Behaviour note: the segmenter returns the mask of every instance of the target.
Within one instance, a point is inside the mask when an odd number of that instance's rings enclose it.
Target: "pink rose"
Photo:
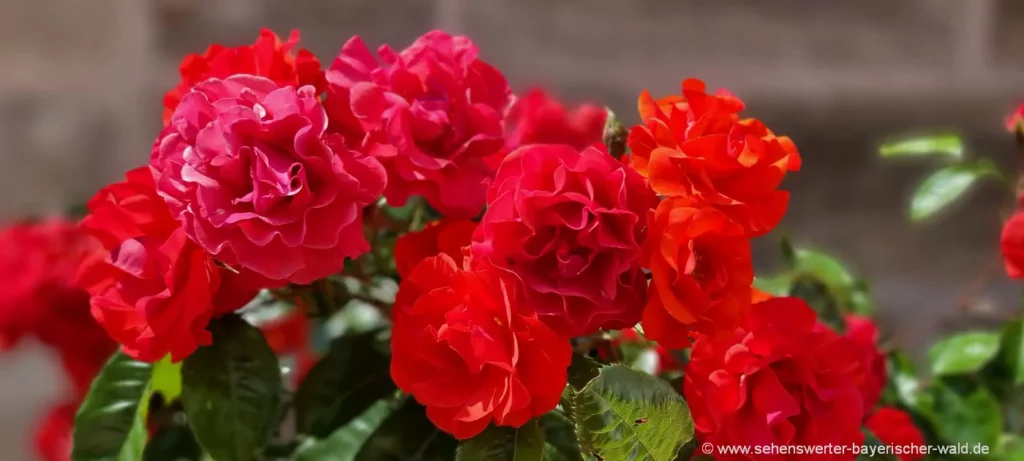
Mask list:
[[[223,80],[211,79],[197,85],[183,98],[155,147],[151,165],[159,171],[158,190],[190,238],[223,263],[249,269],[271,279],[305,284],[341,271],[346,257],[356,257],[370,248],[363,235],[362,209],[375,201],[384,188],[386,176],[378,161],[347,149],[339,136],[325,134],[328,120],[312,86],[282,87],[265,78],[239,74]]]
[[[422,195],[434,208],[451,217],[472,218],[481,212],[488,180],[492,178],[503,148],[503,116],[511,101],[511,90],[500,72],[477,58],[478,49],[469,39],[435,30],[422,36],[407,49],[397,52],[385,44],[378,51],[380,63],[358,36],[350,39],[327,72],[328,94],[325,104],[330,115],[332,131],[343,133],[350,147],[361,145],[382,162],[388,173],[388,184],[384,193],[391,205],[403,205],[410,195]]]

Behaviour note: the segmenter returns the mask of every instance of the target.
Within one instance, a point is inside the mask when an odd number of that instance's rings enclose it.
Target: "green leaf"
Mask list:
[[[831,287],[850,287],[856,283],[855,279],[842,263],[837,259],[824,253],[802,248],[794,251],[794,271],[800,274],[809,275],[813,276]]]
[[[135,360],[119,351],[107,363],[94,380],[86,398],[76,414],[72,442],[73,446],[71,457],[72,461],[121,461],[140,460],[147,440],[145,421],[146,408],[148,404],[148,388],[152,372],[152,364]]]
[[[457,451],[456,461],[542,461],[544,452],[544,432],[539,426],[536,420],[531,420],[519,428],[491,426],[480,434],[461,443]]]
[[[912,361],[906,354],[898,351],[893,351],[888,358],[888,373],[891,378],[890,382],[895,393],[895,401],[908,408],[916,408],[920,389],[920,383],[916,376]]]
[[[819,320],[837,332],[841,333],[845,332],[845,322],[839,301],[827,285],[817,278],[801,276],[794,279],[789,295],[802,299],[816,312]]]
[[[956,159],[962,158],[964,152],[963,143],[957,135],[938,135],[907,139],[882,145],[879,150],[881,157],[944,156]]]
[[[910,214],[911,221],[919,221],[934,215],[959,197],[979,178],[989,175],[999,176],[999,171],[990,161],[980,160],[974,163],[948,166],[934,172],[919,185],[911,199]]]
[[[393,411],[397,403],[388,399],[375,402],[370,408],[341,428],[337,430],[328,437],[318,441],[307,447],[300,448],[295,457],[296,461],[353,461],[356,454],[369,437]]]
[[[267,442],[277,423],[282,382],[278,360],[259,330],[234,314],[212,321],[208,327],[213,336],[213,344],[200,348],[185,360],[182,369],[183,388],[181,398],[185,413],[200,445],[217,461],[247,461],[253,459]]]
[[[164,397],[164,401],[168,403],[180,397],[182,385],[181,382],[181,363],[172,363],[169,356],[154,365],[151,386],[152,392],[158,392]]]
[[[378,341],[379,331],[361,334],[343,336],[334,341],[329,351],[309,372],[296,392],[295,399],[296,418],[299,431],[320,438],[327,436],[363,412],[377,401],[394,393],[395,386],[391,379],[389,367],[390,359],[385,345]]]
[[[789,292],[792,280],[788,275],[778,275],[777,276],[763,277],[761,276],[755,277],[753,284],[754,288],[769,294],[776,296],[787,296]]]
[[[582,461],[582,456],[576,436],[573,421],[558,411],[550,411],[540,417],[539,423],[545,434],[546,447],[545,452],[545,460],[557,461]]]
[[[999,439],[994,451],[997,460],[1002,461],[1024,461],[1024,438],[1013,434],[1002,434]]]
[[[945,376],[977,372],[987,364],[995,357],[999,350],[1000,338],[998,334],[987,332],[969,332],[955,335],[941,340],[932,347],[928,354],[933,374],[937,376]]]
[[[457,441],[449,435],[437,429],[426,416],[425,408],[411,399],[407,399],[404,403],[386,418],[365,442],[355,457],[354,461],[383,461],[390,460],[413,461],[433,461],[454,460],[456,449],[458,445]]]
[[[610,460],[647,459],[655,461],[673,461],[694,436],[694,426],[686,403],[681,395],[660,379],[621,365],[612,365],[601,369],[600,374],[576,395],[573,402],[577,437],[584,450],[601,458]]]
[[[1014,384],[1018,386],[1024,385],[1024,320],[1016,320],[1005,325],[1002,333],[1001,346],[1001,358],[1011,373]]]
[[[938,379],[930,388],[926,398],[919,399],[918,406],[921,411],[931,422],[938,434],[947,442],[956,443],[982,444],[990,446],[995,444],[1002,430],[1003,418],[999,402],[984,386],[963,377]]]

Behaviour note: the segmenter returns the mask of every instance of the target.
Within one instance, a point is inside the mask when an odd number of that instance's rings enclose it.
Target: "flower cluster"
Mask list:
[[[35,444],[40,458],[46,461],[65,461],[69,460],[71,431],[75,411],[87,392],[92,381],[116,346],[89,314],[89,294],[75,286],[79,268],[91,258],[96,248],[91,240],[72,223],[59,219],[48,219],[43,221],[14,223],[0,230],[0,276],[4,281],[0,286],[0,351],[9,350],[26,338],[34,339],[52,351],[57,358],[68,386],[64,397],[48,411],[36,429]]]
[[[754,119],[742,118],[743,102],[725,91],[710,95],[699,80],[684,81],[681,95],[656,100],[644,91],[639,100],[641,123],[629,132],[630,155],[618,161],[602,143],[607,111],[589,103],[570,109],[538,88],[516,98],[502,73],[482,60],[470,39],[432,30],[401,51],[384,44],[374,53],[358,36],[348,40],[326,70],[308,51],[291,52],[299,40],[296,32],[285,42],[266,30],[253,45],[229,48],[216,45],[181,64],[182,82],[165,96],[165,122],[145,164],[95,194],[80,227],[90,235],[77,284],[89,294],[92,316],[125,353],[141,361],[182,360],[212,340],[208,324],[245,306],[261,290],[317,283],[348,271],[351,261],[393,240],[394,268],[387,274],[401,281],[391,313],[391,376],[399,388],[420,403],[435,426],[463,440],[493,425],[518,427],[556,407],[565,389],[571,359],[573,338],[603,336],[607,330],[623,330],[622,341],[656,341],[661,371],[685,372],[684,388],[701,440],[716,443],[856,443],[864,417],[875,414],[880,428],[893,425],[874,413],[885,378],[885,362],[876,349],[877,334],[871,322],[852,319],[845,337],[822,326],[809,306],[794,298],[772,298],[752,289],[751,239],[771,231],[785,214],[789,193],[778,189],[786,173],[801,168],[794,143]],[[300,377],[317,356],[308,346],[310,326],[301,307],[263,330],[274,351],[297,356]],[[11,342],[30,331],[34,316],[0,303],[0,339]],[[420,214],[400,228],[379,229],[378,211],[408,205]],[[1,302],[55,293],[27,284]],[[670,350],[691,348],[688,364],[681,364]],[[420,217],[442,215],[425,225]],[[632,330],[639,322],[646,338]]]

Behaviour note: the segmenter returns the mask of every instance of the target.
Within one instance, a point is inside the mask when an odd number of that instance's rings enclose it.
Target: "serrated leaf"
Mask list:
[[[299,431],[320,438],[327,436],[365,411],[377,401],[394,393],[395,386],[390,376],[389,364],[390,360],[385,347],[377,342],[378,331],[362,334],[342,336],[334,341],[328,353],[309,371],[296,393],[295,399],[296,419]]]
[[[135,360],[119,351],[107,363],[94,380],[86,398],[76,415],[73,434],[71,460],[76,461],[132,461],[141,460],[147,438],[145,423],[145,415],[148,402],[148,388],[152,372],[152,364]]]
[[[663,381],[657,378],[621,365],[612,365],[601,369],[599,376],[575,395],[573,403],[577,437],[583,449],[603,459],[615,460],[644,459],[655,461],[674,461],[694,435],[693,421],[683,397]]]
[[[934,172],[923,181],[915,191],[911,199],[910,212],[911,221],[919,221],[929,217],[940,211],[959,197],[978,179],[987,175],[999,175],[998,171],[992,163],[987,161],[979,161],[974,163],[948,166]]]
[[[953,377],[936,380],[929,389],[926,398],[919,399],[918,408],[931,422],[938,434],[946,441],[953,443],[983,444],[989,446],[995,444],[1002,430],[1003,418],[999,401],[984,386],[963,377]]]
[[[567,379],[569,386],[578,391],[587,385],[593,379],[597,377],[602,365],[591,358],[579,353],[572,354],[572,360],[567,372]]]
[[[977,372],[992,360],[999,351],[1000,337],[997,333],[983,332],[968,332],[945,338],[936,343],[929,352],[929,360],[933,374],[937,376],[944,376]]]
[[[301,448],[295,457],[295,461],[351,461],[355,459],[356,454],[369,437],[393,411],[397,404],[391,399],[384,399],[376,402],[356,418],[324,439],[320,440],[305,448]]]
[[[453,461],[458,443],[452,436],[437,429],[426,416],[425,408],[411,399],[407,399],[402,405],[389,415],[367,439],[354,458],[355,461],[375,461],[390,460],[413,461]]]
[[[234,314],[213,320],[208,327],[213,336],[213,344],[200,348],[185,360],[182,367],[183,388],[181,398],[185,413],[200,445],[217,461],[247,461],[253,459],[266,444],[277,423],[282,382],[278,360],[260,331]]]
[[[1024,385],[1024,320],[1016,320],[1005,325],[1001,337],[1001,358],[1011,373],[1014,384],[1018,386]]]
[[[956,159],[962,158],[964,152],[963,143],[957,135],[939,135],[935,136],[922,137],[907,139],[882,145],[879,150],[880,156],[885,157],[924,156],[944,156]]]
[[[539,426],[536,420],[531,420],[519,428],[491,426],[478,435],[461,443],[457,450],[456,461],[543,461],[545,441],[544,432]]]

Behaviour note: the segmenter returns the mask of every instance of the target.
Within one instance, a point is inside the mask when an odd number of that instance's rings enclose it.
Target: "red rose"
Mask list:
[[[304,85],[315,85],[318,94],[324,90],[326,84],[319,60],[311,53],[304,49],[299,50],[297,57],[292,56],[291,51],[299,41],[299,31],[293,30],[287,42],[282,43],[279,37],[270,29],[262,29],[256,42],[251,45],[230,48],[217,44],[211,45],[202,55],[196,54],[187,55],[180,65],[181,82],[164,96],[164,125],[169,124],[173,113],[183,98],[194,85],[211,78],[223,79],[236,74],[249,74],[265,77],[280,85],[298,87]]]
[[[711,208],[696,200],[671,196],[662,201],[648,218],[648,238],[644,248],[644,267],[649,268],[651,275],[647,305],[643,313],[643,328],[647,337],[671,349],[689,348],[688,330],[694,330],[711,335],[731,335],[734,329],[742,323],[751,303],[753,275],[749,242],[741,227],[715,208]]]
[[[41,461],[71,461],[72,433],[75,414],[79,404],[75,402],[67,402],[54,407],[48,410],[42,421],[36,426],[34,440],[36,454]]]
[[[99,192],[87,203],[90,213],[80,225],[100,241],[105,249],[98,258],[82,270],[79,283],[92,294],[92,314],[111,336],[121,344],[126,353],[140,360],[155,362],[170,353],[173,361],[180,361],[201,345],[209,344],[212,335],[205,329],[212,316],[233,311],[252,298],[258,290],[258,278],[220,265],[185,235],[184,231],[171,216],[164,201],[158,198],[150,168],[144,167],[127,172],[126,181],[110,185]]]
[[[925,441],[923,435],[906,412],[895,408],[887,407],[881,407],[866,420],[866,426],[881,442],[889,446],[901,446],[905,449],[909,446],[925,446]],[[896,456],[902,461],[913,461],[923,458],[923,454],[908,453]]]
[[[784,215],[788,202],[788,192],[776,190],[787,171],[797,171],[802,163],[797,150],[788,137],[777,137],[760,122],[753,119],[741,120],[738,114],[744,107],[742,102],[724,90],[715,95],[706,94],[704,82],[690,78],[682,83],[683,97],[675,96],[656,101],[645,91],[639,99],[640,113],[644,125],[632,128],[628,141],[634,165],[640,173],[648,177],[655,191],[664,196],[699,196],[739,223],[752,235],[761,235],[770,231]]]
[[[743,326],[730,338],[718,339],[701,335],[696,339],[684,375],[683,391],[691,410],[696,430],[701,441],[719,446],[732,445],[846,445],[862,443],[863,436],[860,430],[864,403],[858,389],[864,377],[855,346],[826,327],[816,325],[815,313],[799,298],[775,298],[753,306]],[[731,455],[720,453],[715,457],[720,461],[752,459],[780,459],[769,455]],[[853,459],[852,455],[808,455],[787,457],[784,459]]]
[[[220,261],[248,269],[271,279],[303,284],[341,272],[346,257],[354,257],[370,249],[363,235],[362,209],[378,199],[387,177],[378,161],[347,149],[339,137],[325,134],[327,119],[311,85],[300,88],[282,87],[265,78],[239,75],[223,80],[209,80],[194,87],[175,112],[170,126],[161,136],[150,164],[159,171],[158,190],[189,237]]]
[[[469,246],[477,224],[469,220],[443,219],[427,225],[423,230],[404,234],[397,239],[394,250],[394,256],[397,269],[401,277],[407,277],[417,265],[426,258],[440,254],[446,254],[461,265],[464,259],[464,250]]]
[[[519,283],[509,274],[494,268],[483,268],[475,272],[460,269],[452,258],[443,254],[425,260],[401,283],[393,314],[391,375],[399,387],[427,407],[427,416],[436,426],[460,439],[467,439],[481,432],[492,420],[496,425],[520,427],[533,417],[544,414],[555,407],[566,384],[571,351],[568,341],[558,336],[529,312],[528,305],[521,301]]]
[[[487,210],[474,236],[473,257],[485,259],[518,275],[527,287],[525,295],[542,320],[562,335],[569,337],[590,334],[600,328],[617,329],[632,327],[639,321],[645,300],[646,280],[640,267],[640,246],[644,237],[646,212],[657,204],[657,198],[638,174],[605,153],[593,148],[578,151],[566,145],[530,145],[516,150],[503,161],[487,194]]]
[[[89,236],[71,223],[60,219],[50,219],[42,222],[15,224],[0,231],[0,276],[5,281],[0,286],[0,350],[13,345],[22,336],[31,336],[53,350],[61,359],[76,395],[84,396],[90,381],[117,347],[90,315],[89,294],[76,286],[76,275],[79,268],[98,248]]]
[[[1005,270],[1008,276],[1015,279],[1024,279],[1024,212],[1019,211],[1015,213],[1006,221],[1002,230],[1001,241],[1001,250],[1003,257]]]
[[[504,142],[502,118],[511,100],[510,87],[500,72],[477,58],[478,48],[465,36],[453,37],[436,29],[420,37],[407,49],[397,52],[385,45],[378,50],[381,64],[357,36],[347,42],[326,75],[329,86],[326,102],[332,130],[343,134],[352,147],[361,144],[383,163],[389,175],[385,195],[391,205],[403,205],[410,195],[423,195],[434,208],[451,217],[470,218],[479,214],[483,207],[487,182],[494,174],[494,156],[499,155]]]
[[[567,144],[578,150],[593,146],[602,142],[604,127],[608,111],[597,105],[583,104],[570,113],[558,100],[551,97],[542,88],[534,88],[512,105],[508,117],[509,134],[506,140],[506,150],[511,151],[523,145],[536,144]]]
[[[853,315],[847,315],[846,320],[846,332],[844,336],[857,348],[865,371],[867,375],[860,390],[864,401],[864,415],[870,414],[880,398],[887,379],[887,365],[885,357],[879,349],[877,343],[879,335],[877,327],[870,318]]]

